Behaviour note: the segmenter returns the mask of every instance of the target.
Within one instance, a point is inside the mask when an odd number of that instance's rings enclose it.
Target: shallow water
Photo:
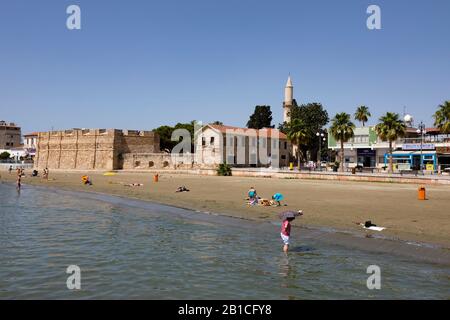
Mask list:
[[[293,229],[292,250],[287,256],[282,252],[278,224],[258,223],[204,214],[137,201],[105,196],[88,196],[82,193],[65,192],[26,187],[18,194],[13,186],[0,183],[0,299],[85,299],[89,298],[188,299],[336,299],[355,298],[368,299],[401,298],[450,299],[450,273],[448,267],[432,264],[416,262],[390,254],[375,254],[326,243],[318,239],[304,238],[299,230]],[[378,265],[381,269],[381,290],[369,290],[366,285],[367,276],[366,270],[369,265]],[[78,265],[81,269],[81,290],[68,290],[66,268],[70,265]]]

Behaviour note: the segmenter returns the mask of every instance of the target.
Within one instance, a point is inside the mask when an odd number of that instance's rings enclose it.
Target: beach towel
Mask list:
[[[382,231],[387,228],[384,227],[379,227],[375,226],[367,227],[363,226],[364,229],[376,231]]]

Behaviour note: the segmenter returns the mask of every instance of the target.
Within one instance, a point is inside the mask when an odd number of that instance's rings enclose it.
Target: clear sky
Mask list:
[[[294,81],[294,95],[299,103],[321,102],[332,117],[337,112],[345,111],[353,114],[356,107],[363,104],[369,107],[373,116],[369,123],[374,123],[383,112],[394,111],[403,114],[404,105],[415,119],[432,125],[432,115],[439,104],[450,98],[450,0],[370,0],[314,1],[288,0],[158,0],[77,0],[44,0],[40,1],[0,0],[0,119],[20,123],[24,132],[77,127],[96,128],[152,129],[163,124],[173,124],[197,119],[206,122],[218,120],[230,125],[244,126],[256,104],[271,105],[276,125],[282,121],[283,90],[289,72]],[[382,29],[370,31],[366,28],[367,8],[371,3],[381,6]],[[81,30],[67,30],[66,25],[66,7],[74,3],[81,7]]]

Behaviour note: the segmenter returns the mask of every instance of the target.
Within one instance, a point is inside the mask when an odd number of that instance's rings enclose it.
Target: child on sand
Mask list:
[[[256,205],[258,203],[258,199],[256,191],[253,187],[252,186],[248,192],[249,202],[250,205]]]
[[[290,234],[291,226],[290,222],[294,220],[296,218],[287,218],[282,222],[281,231],[281,237],[284,244],[283,250],[286,254],[288,252],[289,246]]]

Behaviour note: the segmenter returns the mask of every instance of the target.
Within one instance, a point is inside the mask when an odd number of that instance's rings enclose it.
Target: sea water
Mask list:
[[[450,299],[450,274],[447,266],[420,262],[388,254],[372,253],[329,244],[318,239],[303,238],[299,229],[293,229],[291,251],[288,255],[283,253],[278,223],[257,223],[238,219],[216,216],[134,200],[128,200],[116,197],[61,191],[25,186],[19,194],[12,185],[0,184],[0,299],[257,299],[388,299],[392,298],[409,299]],[[381,289],[369,290],[367,286],[367,267],[376,264],[381,270]],[[66,271],[71,264],[80,267],[80,290],[70,290],[67,285],[69,275]]]

